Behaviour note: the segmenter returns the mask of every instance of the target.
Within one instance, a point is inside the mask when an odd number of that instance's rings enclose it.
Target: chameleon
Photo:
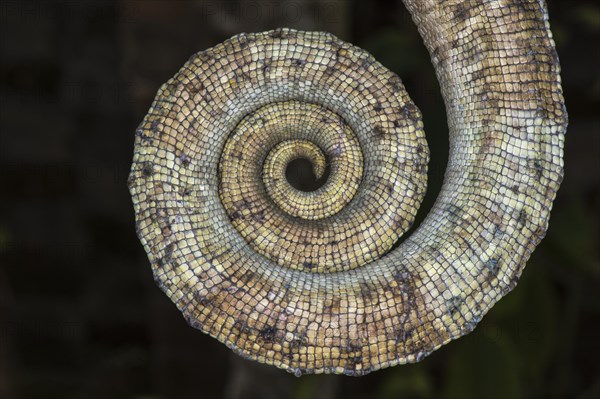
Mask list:
[[[563,177],[563,148],[568,118],[561,87],[560,68],[544,0],[405,0],[434,65],[447,111],[450,151],[441,191],[421,224],[399,246],[394,244],[411,228],[426,191],[429,154],[421,113],[406,92],[401,79],[364,50],[327,33],[280,28],[261,33],[242,33],[192,56],[174,76],[161,86],[148,112],[135,132],[135,148],[128,182],[136,217],[136,231],[149,259],[155,281],[192,326],[213,337],[243,357],[275,366],[294,374],[330,373],[360,376],[390,366],[418,362],[443,345],[472,331],[494,304],[515,287],[529,257],[546,233],[553,201]],[[316,178],[327,178],[315,191],[295,189],[286,178],[286,169],[295,158],[309,160]]]

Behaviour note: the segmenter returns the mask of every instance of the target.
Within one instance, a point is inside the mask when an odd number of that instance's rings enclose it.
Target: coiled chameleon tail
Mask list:
[[[442,345],[471,331],[493,304],[514,287],[529,256],[547,230],[550,209],[563,175],[562,151],[567,119],[560,86],[559,67],[543,1],[484,0],[480,1],[405,0],[433,61],[445,101],[450,132],[450,154],[442,190],[423,223],[397,249],[390,248],[411,226],[426,189],[428,150],[419,111],[406,93],[400,79],[364,51],[327,33],[280,29],[256,34],[240,34],[214,47],[196,54],[160,90],[136,133],[135,152],[129,183],[136,214],[138,235],[150,259],[155,280],[193,326],[213,336],[244,357],[280,367],[294,373],[340,373],[357,376],[392,365],[418,361]],[[329,168],[327,182],[313,193],[295,190],[285,178],[286,165],[295,158],[309,159],[318,178]]]

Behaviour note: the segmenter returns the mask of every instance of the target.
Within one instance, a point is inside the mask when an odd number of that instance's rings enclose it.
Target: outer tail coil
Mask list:
[[[471,331],[488,310],[514,287],[532,251],[545,234],[551,207],[563,175],[562,151],[567,119],[560,83],[559,64],[542,1],[406,1],[434,63],[447,110],[451,150],[443,186],[435,204],[421,225],[398,248],[390,249],[411,226],[425,192],[429,153],[419,111],[408,96],[399,78],[365,51],[326,33],[280,29],[256,34],[240,34],[194,56],[160,90],[136,133],[134,158],[129,183],[135,209],[138,234],[151,262],[155,280],[193,326],[214,337],[244,357],[283,368],[298,375],[311,372],[362,375],[381,368],[419,360],[446,343]],[[288,163],[297,158],[309,159],[318,178],[329,168],[328,180],[317,191],[305,192],[293,188],[284,176]]]

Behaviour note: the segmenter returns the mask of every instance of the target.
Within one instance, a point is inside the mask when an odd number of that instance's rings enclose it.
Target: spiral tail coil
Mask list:
[[[567,118],[560,86],[559,67],[543,4],[538,1],[406,1],[430,53],[447,107],[451,152],[444,183],[436,203],[418,229],[393,251],[391,247],[410,228],[426,190],[428,152],[420,113],[408,96],[399,78],[380,64],[370,54],[327,33],[281,29],[255,34],[241,34],[194,56],[161,89],[136,133],[135,152],[129,183],[136,214],[138,234],[148,254],[157,283],[183,313],[190,324],[216,338],[241,355],[295,373],[331,373],[361,375],[388,366],[417,361],[449,341],[470,332],[494,303],[514,287],[527,259],[546,232],[550,208],[562,178],[562,153]],[[329,169],[327,180],[317,191],[305,192],[292,188],[285,175],[290,160],[308,158],[318,179]]]

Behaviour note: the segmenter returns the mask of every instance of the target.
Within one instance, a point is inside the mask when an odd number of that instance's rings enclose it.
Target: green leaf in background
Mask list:
[[[420,38],[406,34],[395,28],[390,27],[376,32],[360,43],[358,45],[368,51],[380,62],[389,69],[395,72],[402,77],[407,76],[411,71],[415,71],[421,66],[423,62],[428,62],[429,58],[423,46],[420,42]]]
[[[600,7],[595,4],[582,4],[578,6],[573,8],[572,14],[576,21],[582,26],[592,32],[596,32],[600,31]]]
[[[587,208],[582,202],[581,196],[569,201],[567,201],[553,211],[547,238],[552,242],[554,249],[560,253],[567,261],[567,265],[589,274],[595,277],[600,277],[600,258],[598,255],[598,242],[600,242],[600,232],[598,228],[598,220],[587,212]]]
[[[557,315],[558,303],[557,294],[548,277],[548,273],[543,264],[535,263],[526,268],[515,293],[520,302],[513,312],[502,315],[495,315],[494,321],[503,333],[502,340],[510,341],[518,353],[518,362],[514,366],[527,384],[527,393],[540,393],[544,388],[542,383],[544,374],[548,371],[557,342],[558,314]],[[506,302],[510,302],[511,295],[509,295]]]
[[[391,373],[387,379],[382,382],[380,387],[379,396],[382,399],[411,398],[430,398],[434,397],[433,387],[433,383],[427,369],[421,364],[407,365],[398,367]]]
[[[482,334],[477,334],[462,339],[461,344],[454,347],[454,351],[446,368],[447,373],[444,379],[443,398],[458,398],[462,399],[473,398],[479,399],[484,398],[490,399],[495,398],[515,398],[520,396],[521,388],[517,365],[518,359],[515,349],[509,340],[496,339],[493,337]]]

